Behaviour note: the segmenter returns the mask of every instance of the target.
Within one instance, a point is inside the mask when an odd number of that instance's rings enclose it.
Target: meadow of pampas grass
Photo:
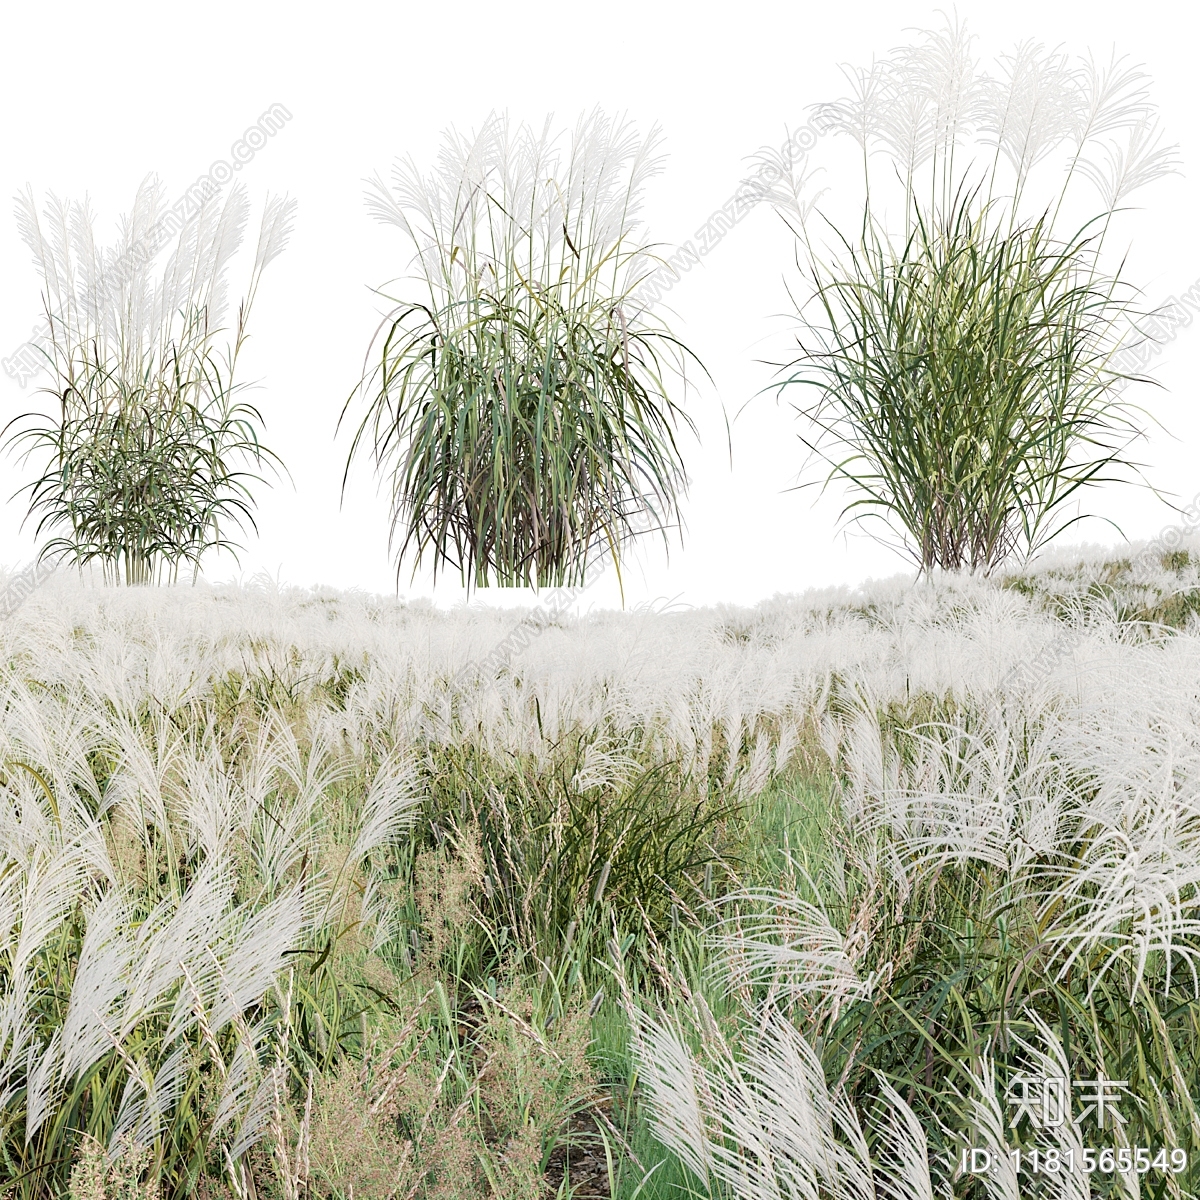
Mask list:
[[[111,590],[60,572],[3,622],[0,676],[0,1177],[30,1200],[48,1187],[90,1189],[127,1146],[152,1154],[154,1185],[173,1197],[214,1176],[240,1196],[287,1150],[287,1118],[311,1083],[321,1163],[338,1157],[336,1112],[363,1089],[354,1065],[430,988],[443,990],[420,1032],[414,1079],[452,1071],[456,1097],[470,1089],[499,980],[535,989],[526,1025],[564,1020],[579,989],[596,990],[605,954],[640,955],[625,1006],[648,1130],[699,1178],[746,1196],[926,1196],[961,1183],[945,1165],[965,1137],[1012,1138],[994,1112],[1014,1072],[1063,1058],[1070,1072],[1131,1080],[1137,1137],[1200,1146],[1194,1018],[1200,938],[1200,637],[1195,626],[1123,617],[1126,590],[1188,588],[1190,549],[1153,572],[1059,564],[996,582],[950,575],[774,599],[755,608],[590,614],[531,625],[525,615],[272,585]],[[513,1125],[512,1159],[493,1158],[497,1179],[526,1179],[534,1151],[528,1127]],[[445,1124],[446,1154],[467,1152],[489,1127]],[[402,1151],[400,1132],[362,1125],[385,1164]],[[802,780],[820,827],[797,824],[791,780]],[[679,993],[689,955],[706,967]]]

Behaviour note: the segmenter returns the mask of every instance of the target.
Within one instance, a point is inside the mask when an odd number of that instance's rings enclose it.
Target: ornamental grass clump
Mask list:
[[[371,352],[375,361],[357,391],[366,405],[348,456],[367,450],[390,484],[393,540],[398,542],[397,570],[406,555],[458,570],[467,586],[578,586],[596,558],[611,557],[619,572],[622,550],[635,533],[677,525],[685,476],[675,432],[691,421],[667,394],[668,381],[684,367],[688,353],[661,322],[631,299],[636,286],[653,265],[637,216],[645,183],[659,170],[658,135],[640,137],[631,125],[596,111],[577,122],[565,153],[549,122],[539,131],[493,115],[472,138],[447,132],[435,171],[426,177],[411,160],[396,164],[391,187],[376,178],[367,198],[376,218],[399,227],[414,245],[418,299],[402,301],[385,320]]]
[[[50,198],[40,218],[31,192],[18,200],[18,223],[43,281],[43,298],[50,331],[45,363],[56,412],[24,414],[9,442],[39,462],[40,473],[26,489],[38,534],[53,534],[40,553],[80,564],[99,562],[107,580],[131,585],[175,580],[185,564],[196,574],[208,550],[236,550],[229,527],[254,526],[252,484],[263,481],[256,471],[277,459],[258,439],[263,419],[257,409],[240,399],[235,370],[263,270],[286,246],[295,204],[276,198],[266,204],[247,292],[240,303],[231,343],[221,348],[229,263],[242,241],[249,209],[244,188],[234,188],[223,203],[215,197],[201,201],[182,219],[165,200],[161,183],[147,178],[112,247],[97,245],[94,214],[86,202],[66,203]],[[161,276],[156,273],[160,248],[177,225],[178,235]]]
[[[979,72],[963,27],[953,25],[851,76],[855,94],[821,109],[827,128],[852,139],[862,153],[864,199],[861,226],[852,233],[822,213],[830,237],[823,242],[813,217],[817,204],[786,163],[775,163],[777,206],[798,236],[811,293],[801,304],[800,355],[786,367],[780,388],[799,383],[815,390],[815,398],[796,406],[811,428],[802,440],[827,468],[825,483],[848,486],[844,517],[880,520],[921,568],[989,570],[1013,556],[1024,559],[1083,516],[1068,514],[1086,487],[1136,473],[1128,448],[1143,434],[1140,411],[1123,398],[1132,348],[1141,342],[1134,292],[1104,252],[1113,217],[1133,191],[1173,170],[1173,147],[1163,146],[1142,73],[1115,60],[1104,70],[1028,43],[1000,60],[996,78]],[[883,154],[890,179],[871,172],[871,158]],[[1093,198],[1080,210],[1080,184],[1090,184]],[[1045,187],[1053,168],[1061,171],[1058,189]]]

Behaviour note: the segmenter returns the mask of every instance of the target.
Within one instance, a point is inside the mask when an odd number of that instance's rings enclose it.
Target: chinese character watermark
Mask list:
[[[1072,1081],[1064,1077],[1042,1077],[1018,1075],[1010,1082],[1006,1094],[1006,1104],[1015,1111],[1009,1125],[1015,1129],[1021,1120],[1027,1117],[1034,1129],[1052,1129],[1062,1126],[1070,1114],[1072,1089],[1084,1089],[1080,1099],[1085,1105],[1078,1119],[1094,1115],[1098,1126],[1103,1129],[1109,1119],[1113,1125],[1124,1125],[1125,1119],[1116,1108],[1120,1093],[1129,1087],[1128,1082],[1102,1079]]]

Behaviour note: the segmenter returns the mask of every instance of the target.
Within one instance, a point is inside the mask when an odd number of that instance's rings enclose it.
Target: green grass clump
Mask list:
[[[872,223],[859,244],[846,243],[841,261],[815,269],[815,296],[821,318],[787,382],[802,381],[819,389],[819,398],[801,409],[820,433],[809,445],[827,457],[830,482],[846,481],[855,493],[845,512],[858,518],[875,515],[897,531],[921,569],[991,569],[1014,554],[1029,555],[1075,522],[1060,515],[1084,486],[1101,482],[1125,464],[1124,447],[1136,431],[1118,388],[1124,377],[1109,366],[1126,308],[1117,279],[1103,276],[1096,260],[1096,233],[1089,228],[1064,241],[1054,238],[1048,217],[1015,224],[972,191],[964,191],[944,212],[917,208],[914,227],[897,247]]]
[[[244,385],[235,383],[236,364],[247,336],[247,323],[264,269],[284,249],[295,203],[268,202],[246,296],[240,305],[231,346],[219,350],[229,256],[237,249],[248,208],[243,189],[235,189],[223,204],[207,200],[183,223],[174,257],[162,280],[151,278],[159,243],[152,233],[165,219],[161,186],[147,179],[123,223],[124,239],[104,254],[96,253],[93,215],[86,203],[67,206],[52,200],[40,221],[31,196],[23,197],[18,216],[43,278],[50,347],[45,353],[53,412],[23,414],[9,443],[37,461],[40,473],[26,488],[38,535],[50,534],[40,553],[81,565],[99,562],[108,580],[133,584],[174,581],[187,565],[197,577],[202,558],[212,550],[237,550],[229,531],[253,524],[253,484],[263,482],[255,472],[279,460],[260,443],[261,414],[238,396]]]
[[[861,220],[849,225],[823,211],[810,182],[821,173],[805,160],[767,154],[763,167],[775,206],[793,231],[808,294],[798,298],[800,354],[785,367],[779,388],[802,383],[813,398],[796,404],[807,426],[801,438],[826,469],[825,484],[847,489],[843,517],[875,523],[926,572],[936,568],[990,571],[1010,557],[1024,558],[1082,518],[1067,513],[1088,487],[1136,473],[1128,447],[1143,434],[1141,412],[1122,395],[1138,345],[1147,340],[1121,258],[1105,251],[1126,196],[1175,170],[1175,147],[1163,145],[1141,71],[1116,60],[1104,69],[1031,44],[996,63],[996,73],[981,71],[965,22],[947,17],[945,25],[864,69],[847,71],[851,94],[814,108],[819,127],[852,143],[862,167]],[[1109,138],[1118,128],[1128,140],[1119,152]]]
[[[360,386],[367,407],[353,438],[349,458],[364,448],[388,478],[398,559],[432,557],[434,569],[457,568],[467,586],[572,586],[583,583],[589,564],[607,555],[619,568],[626,541],[649,528],[665,531],[679,520],[678,502],[686,481],[674,432],[691,421],[667,395],[668,377],[687,357],[680,343],[633,299],[651,259],[635,237],[641,188],[655,168],[654,142],[596,111],[577,125],[566,161],[561,161],[554,137],[493,117],[469,147],[449,135],[440,176],[423,180],[409,163],[398,168],[395,189],[378,184],[371,201],[378,217],[400,226],[416,248],[424,299],[399,303],[384,323],[376,364]],[[443,195],[454,195],[453,212],[442,208]]]

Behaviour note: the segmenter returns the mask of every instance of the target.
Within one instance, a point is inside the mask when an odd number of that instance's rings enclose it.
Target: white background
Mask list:
[[[668,165],[650,185],[645,216],[655,242],[686,242],[749,172],[748,157],[806,121],[808,105],[844,94],[839,64],[863,65],[943,20],[932,5],[912,3],[678,5],[614,0],[604,4],[352,3],[315,7],[208,2],[198,5],[60,3],[7,7],[0,194],[11,196],[30,183],[38,196],[91,197],[108,228],[152,170],[177,197],[274,102],[294,116],[241,172],[258,210],[266,192],[286,192],[300,202],[290,249],[268,271],[254,315],[244,377],[262,383],[252,397],[267,418],[267,443],[283,457],[293,478],[261,493],[258,538],[251,533],[240,565],[214,559],[206,574],[215,580],[264,571],[284,582],[395,592],[397,574],[388,553],[386,503],[362,461],[340,500],[348,438],[333,433],[383,306],[370,290],[405,272],[409,254],[397,229],[372,222],[363,205],[363,180],[405,153],[430,162],[444,126],[472,129],[494,108],[539,123],[552,110],[566,127],[596,103],[665,131]],[[691,481],[684,547],[644,546],[626,570],[625,602],[748,603],[776,594],[910,570],[903,557],[860,534],[838,534],[839,497],[790,490],[805,460],[790,404],[762,394],[732,426],[732,466],[723,423],[772,380],[766,361],[788,352],[787,280],[794,276],[791,239],[776,215],[762,205],[669,294],[676,329],[713,375],[686,399],[701,439],[683,442]],[[1170,139],[1179,143],[1184,172],[1136,194],[1144,210],[1126,223],[1130,275],[1153,305],[1199,278],[1196,61],[1187,5],[964,0],[958,7],[984,60],[1026,38],[1107,59],[1113,48],[1145,66]],[[1139,449],[1152,483],[1186,501],[1200,488],[1200,423],[1195,408],[1196,322],[1164,349],[1155,370],[1165,388],[1130,392],[1168,428]],[[12,220],[0,214],[0,354],[7,356],[29,335],[39,315],[38,280]],[[1107,487],[1087,503],[1133,538],[1150,537],[1173,519],[1170,509],[1146,490]],[[29,477],[11,457],[2,462],[0,564],[28,562],[36,547],[20,501],[7,499]],[[456,580],[411,579],[406,565],[399,592],[452,604],[464,599]],[[7,418],[45,401],[0,375],[0,405]],[[581,600],[585,607],[620,603],[610,571]],[[1079,529],[1091,541],[1116,542],[1117,533],[1097,522]],[[490,590],[485,603],[528,602],[531,595]]]

